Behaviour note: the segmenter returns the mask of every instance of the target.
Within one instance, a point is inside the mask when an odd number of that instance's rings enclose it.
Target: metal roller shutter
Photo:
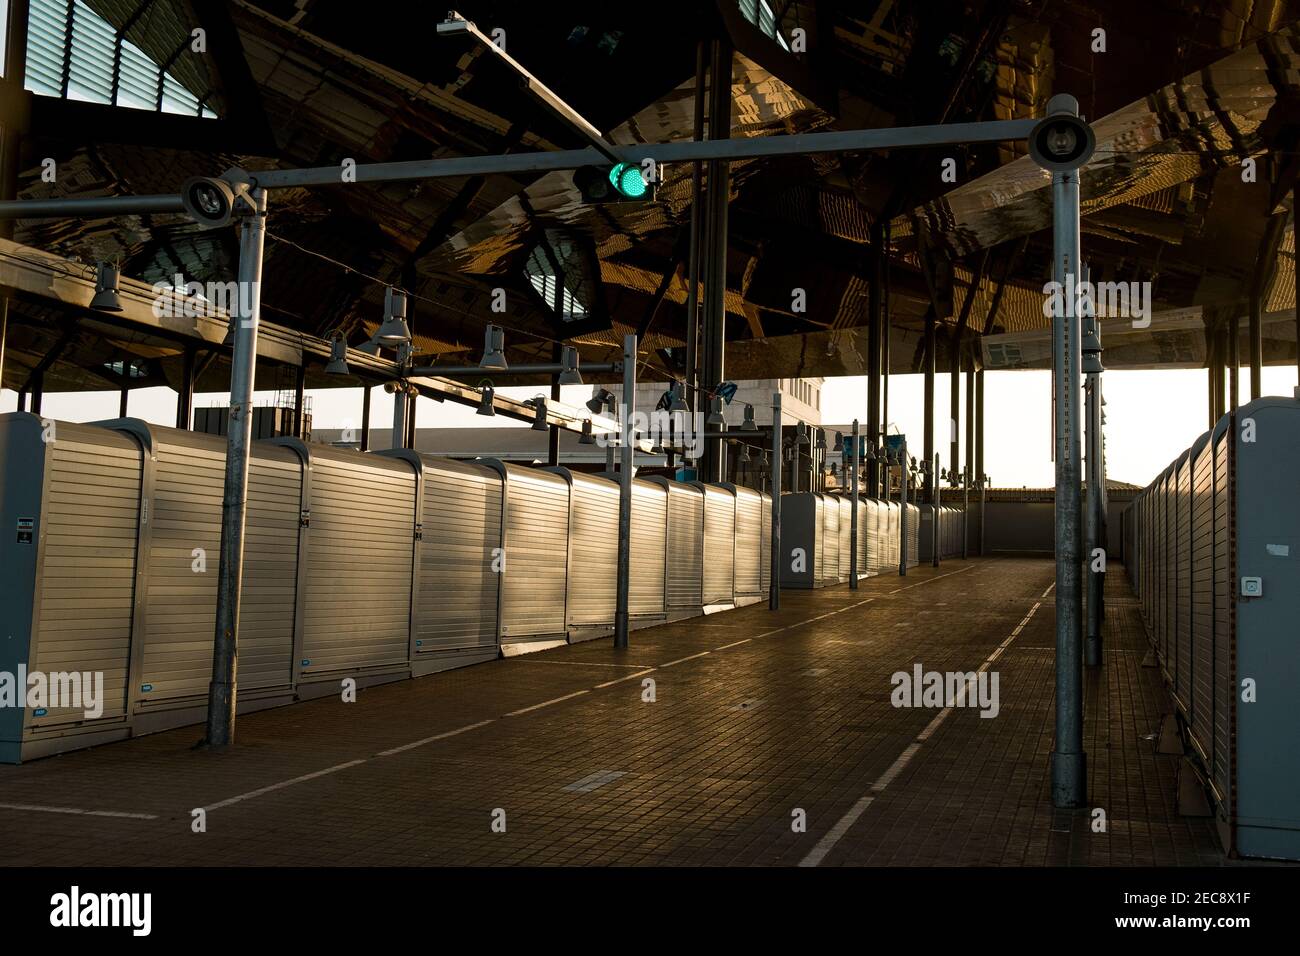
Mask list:
[[[501,638],[503,645],[524,640],[561,636],[566,632],[565,604],[569,531],[569,486],[561,476],[505,464],[506,482],[506,500],[504,522],[505,569],[502,578]]]

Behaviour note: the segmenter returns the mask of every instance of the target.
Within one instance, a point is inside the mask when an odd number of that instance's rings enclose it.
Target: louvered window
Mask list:
[[[33,93],[83,101],[212,118],[217,115],[200,100],[202,94],[190,90],[164,71],[139,48],[80,0],[30,0],[25,88]]]

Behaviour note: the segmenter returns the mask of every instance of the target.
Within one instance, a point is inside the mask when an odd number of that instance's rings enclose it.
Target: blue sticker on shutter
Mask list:
[[[153,688],[152,684],[147,683],[142,685],[141,690],[144,694],[150,692]]]
[[[414,645],[418,647],[423,645],[421,640],[417,640]]]
[[[34,710],[33,715],[35,717],[41,717],[45,716],[48,712],[46,708],[38,708]]]
[[[305,667],[310,666],[311,662],[309,659],[305,659],[301,661],[301,666]]]

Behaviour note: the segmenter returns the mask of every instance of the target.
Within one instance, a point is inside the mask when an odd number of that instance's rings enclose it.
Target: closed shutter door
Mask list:
[[[1233,431],[1229,429],[1217,438],[1215,450],[1214,497],[1214,667],[1215,684],[1214,723],[1214,782],[1225,803],[1230,800],[1233,782],[1233,720],[1236,690],[1235,651],[1233,643],[1235,589],[1234,534],[1233,508],[1235,503]]]
[[[760,593],[760,561],[762,508],[757,494],[745,489],[738,489],[736,493],[735,546],[735,593],[739,595],[752,596]]]
[[[732,602],[734,582],[735,520],[734,496],[708,488],[705,495],[704,574],[704,600],[705,604],[726,603]]]
[[[630,583],[629,588],[629,614],[639,617],[656,617],[664,614],[665,600],[666,494],[661,486],[634,481],[632,506]]]
[[[770,494],[764,493],[761,496],[762,505],[761,514],[760,582],[762,593],[770,593],[771,578],[772,520],[772,500]]]
[[[225,451],[220,440],[187,442],[184,435],[178,443],[163,437],[155,444],[149,547],[148,594],[145,611],[145,641],[139,707],[176,700],[206,698],[212,670],[215,612],[220,553]],[[201,574],[194,571],[194,549],[201,549],[207,566]],[[243,677],[243,613],[240,609],[240,685]],[[250,487],[250,509],[254,496]],[[251,576],[246,568],[245,581]]]
[[[409,465],[384,459],[364,460],[361,455],[337,452],[313,455],[307,585],[304,601],[304,675],[333,671],[392,666],[405,662],[408,658],[414,534],[414,474]]]
[[[442,651],[494,647],[497,642],[497,610],[500,575],[494,567],[495,551],[501,547],[502,486],[500,474],[481,466],[427,459],[423,463],[424,488],[419,599],[416,623],[416,656]]]
[[[1185,460],[1177,469],[1177,498],[1176,577],[1175,581],[1177,645],[1176,653],[1177,669],[1176,685],[1178,697],[1185,710],[1190,709],[1193,672],[1193,661],[1191,655],[1191,633],[1190,618],[1191,596],[1191,487],[1190,464]]]
[[[575,625],[612,624],[614,619],[617,589],[619,487],[613,481],[574,474],[571,492],[573,496],[568,594],[568,624]]]
[[[1191,733],[1203,756],[1211,757],[1213,744],[1213,596],[1214,584],[1213,445],[1206,443],[1195,458],[1192,497],[1191,571],[1192,587],[1191,615],[1193,678]]]
[[[669,604],[674,607],[699,607],[702,603],[702,581],[703,499],[700,493],[692,489],[679,486],[671,486],[669,493],[668,588]]]
[[[840,514],[838,503],[834,498],[823,496],[823,524],[819,550],[821,555],[821,566],[819,572],[819,583],[824,586],[836,583],[839,577],[840,538],[839,534]]]
[[[142,465],[140,447],[128,436],[60,423],[47,452],[47,493],[40,518],[41,573],[38,579],[37,621],[29,672],[101,674],[102,719],[125,715],[131,646]],[[47,707],[45,715],[29,717],[30,729],[85,720],[85,707]]]
[[[506,642],[532,637],[563,634],[565,630],[565,600],[569,527],[569,488],[564,479],[559,476],[508,466],[506,525],[506,562],[503,580],[502,641]]]

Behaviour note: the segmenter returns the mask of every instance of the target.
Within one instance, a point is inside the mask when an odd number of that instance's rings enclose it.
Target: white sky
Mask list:
[[[1207,428],[1207,373],[1202,370],[1109,371],[1104,374],[1108,474],[1111,479],[1145,485]],[[1050,374],[1044,371],[985,373],[985,468],[996,487],[1052,487]],[[923,432],[922,375],[891,376],[890,421],[909,437],[909,450],[920,451]],[[43,415],[69,421],[90,421],[118,416],[118,392],[48,393],[44,395]],[[826,378],[822,395],[823,421],[834,425],[866,418],[866,377]],[[314,428],[359,427],[361,389],[310,390]],[[417,413],[418,427],[528,426],[499,416],[489,420],[475,414],[473,408],[421,398]],[[174,425],[175,393],[165,387],[133,391],[128,414],[162,425]],[[948,455],[949,375],[936,375],[936,447],[946,468]],[[1280,365],[1263,369],[1264,394],[1290,396],[1296,384],[1296,368]],[[391,425],[392,398],[377,387],[372,397],[372,428],[387,428]],[[590,396],[590,385],[565,387],[561,401],[577,405]],[[541,391],[537,387],[501,388],[500,393],[526,399]],[[196,396],[196,408],[226,402],[225,395],[207,393]],[[0,394],[0,412],[16,409],[16,393],[6,390]],[[1248,398],[1248,372],[1242,369],[1243,402]],[[257,393],[258,404],[269,403],[273,392]]]

